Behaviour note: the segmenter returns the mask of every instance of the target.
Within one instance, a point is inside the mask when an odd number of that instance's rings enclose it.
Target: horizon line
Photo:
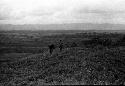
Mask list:
[[[72,24],[101,24],[99,25],[103,24],[116,25],[125,25],[125,24],[121,23],[50,23],[46,24],[0,24],[1,25],[63,25],[67,24],[65,25]]]

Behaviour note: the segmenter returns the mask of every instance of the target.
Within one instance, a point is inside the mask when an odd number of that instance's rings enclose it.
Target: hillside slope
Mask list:
[[[92,48],[81,48],[77,47],[71,48],[65,48],[62,52],[56,51],[51,55],[47,52],[26,57],[26,58],[19,61],[9,63],[5,65],[1,66],[0,74],[0,85],[13,86],[33,86],[50,85],[60,84],[62,85],[71,84],[75,85],[74,84],[80,85],[81,83],[82,85],[86,84],[90,85],[91,84],[105,84],[103,85],[110,84],[116,84],[120,85],[121,84],[125,84],[125,56],[124,49],[116,48],[118,49],[112,48],[107,48],[96,46],[98,47]]]

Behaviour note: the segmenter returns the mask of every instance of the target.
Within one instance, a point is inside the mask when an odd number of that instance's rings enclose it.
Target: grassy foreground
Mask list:
[[[117,85],[124,84],[125,86],[125,52],[124,54],[125,49],[122,48],[122,50],[120,47],[116,49],[114,48],[110,48],[110,49],[105,47],[105,48],[101,46],[97,46],[93,48],[82,48],[78,47],[70,48],[65,48],[62,52],[56,51],[51,55],[47,52],[44,53],[31,55],[24,59],[14,62],[6,63],[2,64],[0,72],[0,86],[32,86],[51,85],[76,85],[74,84],[81,85],[91,85],[89,84],[96,85]]]
[[[121,33],[104,33],[88,32],[72,34],[66,34],[54,35],[48,36],[50,35],[43,36],[44,32],[36,31],[28,32],[30,31],[24,32],[26,31],[20,32],[22,31],[13,32],[13,30],[10,34],[10,32],[1,32],[0,35],[0,86],[31,86],[52,85],[125,85],[125,35]],[[56,48],[52,54],[51,56],[48,51],[48,45],[50,44],[55,44],[57,48]],[[59,52],[58,45],[60,40],[62,40],[64,47],[63,51]]]

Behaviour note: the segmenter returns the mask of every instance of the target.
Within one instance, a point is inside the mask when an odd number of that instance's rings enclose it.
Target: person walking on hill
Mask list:
[[[48,46],[49,48],[49,53],[52,54],[54,49],[55,49],[55,45],[53,44],[52,44]]]
[[[59,46],[60,51],[62,51],[63,47],[63,44],[61,40],[60,39]]]

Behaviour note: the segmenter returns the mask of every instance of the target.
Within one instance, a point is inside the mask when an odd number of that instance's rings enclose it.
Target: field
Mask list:
[[[90,31],[64,30],[55,31],[55,30],[36,31],[24,30],[14,30],[10,31],[0,31],[0,86],[30,86],[53,85],[97,85],[125,85],[125,35],[124,33],[107,31]],[[54,44],[56,47],[51,55],[49,52],[48,45],[51,45],[49,44]],[[59,52],[59,47],[58,49],[60,39],[63,44],[63,50]]]

